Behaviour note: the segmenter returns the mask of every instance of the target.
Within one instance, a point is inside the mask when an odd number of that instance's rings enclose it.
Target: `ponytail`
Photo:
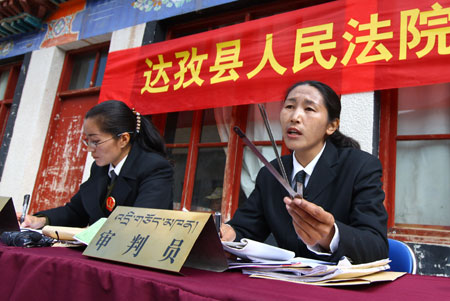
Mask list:
[[[360,149],[360,145],[359,142],[354,139],[343,134],[337,129],[334,133],[327,138],[327,140],[328,140],[338,147],[348,147],[353,148]]]
[[[148,151],[158,153],[164,157],[167,157],[166,147],[163,139],[158,130],[154,126],[152,122],[145,116],[139,116],[141,120],[140,127],[134,134],[134,136],[137,141],[142,148]]]

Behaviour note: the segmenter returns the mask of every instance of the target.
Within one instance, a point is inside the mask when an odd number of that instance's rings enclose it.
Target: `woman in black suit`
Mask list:
[[[381,181],[382,171],[381,164],[377,158],[360,150],[358,142],[338,132],[341,107],[340,99],[330,87],[320,82],[312,81],[304,81],[296,84],[288,90],[280,115],[283,138],[287,147],[295,152],[291,155],[281,157],[287,173],[294,185],[297,173],[305,172],[305,186],[303,198],[289,198],[287,192],[264,167],[258,174],[255,188],[244,205],[239,208],[230,221],[222,226],[222,239],[228,241],[238,240],[244,237],[260,241],[264,241],[271,232],[279,247],[294,251],[297,256],[333,261],[338,261],[342,256],[346,256],[355,263],[368,262],[388,257],[387,226],[387,214],[383,204],[384,194]],[[278,162],[275,160],[271,163],[279,170]]]
[[[89,179],[81,185],[79,191],[64,206],[39,212],[32,216],[27,215],[21,227],[40,228],[47,224],[51,225],[84,227],[93,223],[102,217],[107,217],[118,205],[165,209],[172,209],[173,168],[166,158],[166,151],[163,139],[149,120],[132,110],[123,102],[111,100],[99,104],[90,109],[86,114],[83,127],[85,138],[84,142],[95,161],[91,168]]]

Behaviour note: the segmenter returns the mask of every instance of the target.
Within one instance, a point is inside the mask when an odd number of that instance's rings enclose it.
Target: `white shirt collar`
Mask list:
[[[115,166],[117,167],[113,167],[113,166],[110,162],[109,167],[108,175],[111,177],[111,171],[114,170],[114,171],[117,176],[119,175],[121,170],[128,155],[127,155]]]
[[[295,150],[292,155],[293,157],[293,171],[291,177],[291,184],[293,181],[295,176],[299,171],[304,170],[306,174],[305,181],[305,187],[306,187],[309,181],[310,176],[311,176],[314,169],[324,150],[326,145],[326,141],[323,147],[321,150],[314,158],[306,167],[303,167],[297,160],[295,156]]]

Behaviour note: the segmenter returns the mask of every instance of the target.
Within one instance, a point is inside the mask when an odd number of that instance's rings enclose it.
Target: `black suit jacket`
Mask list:
[[[172,193],[173,179],[173,169],[169,162],[159,154],[145,151],[136,143],[134,143],[117,179],[110,195],[116,200],[116,206],[128,206],[163,209],[173,209],[173,197]],[[102,209],[102,204],[106,197],[106,191],[109,179],[108,173],[109,165],[101,167],[97,166],[94,161],[91,167],[91,171],[89,179],[81,185],[79,191],[64,206],[36,213],[47,216],[51,225],[82,227],[93,223],[102,217],[109,216],[109,211],[106,215]]]
[[[261,169],[257,176],[255,189],[244,204],[237,211],[229,223],[236,231],[238,240],[244,237],[260,241],[264,241],[272,231],[279,247],[294,251],[297,256],[334,261],[338,261],[344,254],[356,263],[368,262],[388,257],[387,228],[387,214],[383,204],[384,194],[381,181],[382,171],[381,164],[377,158],[365,152],[350,148],[338,148],[328,141],[324,150],[314,169],[307,186],[304,191],[304,198],[322,207],[334,216],[340,235],[340,241],[337,250],[329,257],[320,256],[308,250],[306,245],[299,239],[293,227],[291,218],[286,209],[283,199],[289,193],[275,180],[266,167]],[[292,174],[293,164],[291,155],[281,157],[287,173]],[[271,163],[279,170],[278,162],[274,159]]]

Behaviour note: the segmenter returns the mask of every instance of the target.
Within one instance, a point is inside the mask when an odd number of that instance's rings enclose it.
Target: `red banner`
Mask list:
[[[348,0],[328,3],[176,39],[111,53],[109,54],[100,95],[100,101],[111,99],[123,100],[144,114],[203,109],[207,108],[281,100],[289,86],[301,80],[318,80],[328,84],[341,94],[449,82],[450,76],[450,0]]]

